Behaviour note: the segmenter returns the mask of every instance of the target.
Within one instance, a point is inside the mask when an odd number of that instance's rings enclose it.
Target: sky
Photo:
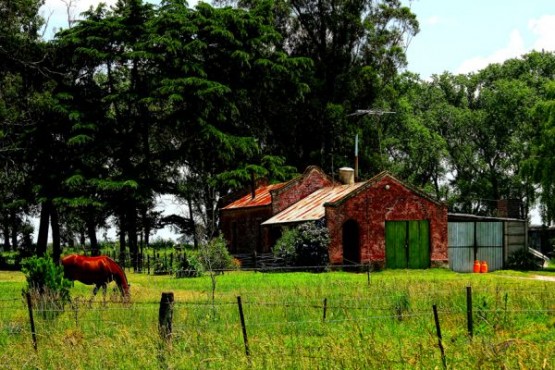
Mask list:
[[[519,57],[533,50],[555,51],[555,0],[411,0],[403,0],[403,4],[410,7],[420,23],[420,31],[410,42],[407,50],[408,70],[420,74],[420,78],[427,79],[434,74],[440,74],[446,71],[456,74],[475,72],[493,63],[501,63],[505,60]]]

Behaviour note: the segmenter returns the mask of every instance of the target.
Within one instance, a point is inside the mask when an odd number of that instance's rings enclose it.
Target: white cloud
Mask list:
[[[542,50],[551,51],[555,51],[555,15],[544,15],[538,19],[534,19],[529,21],[528,25],[531,30],[538,37],[534,43],[533,48],[538,51]]]
[[[519,31],[516,29],[511,32],[508,44],[503,48],[496,51],[492,54],[484,57],[480,56],[469,59],[465,61],[461,64],[456,72],[458,74],[463,74],[477,71],[484,68],[490,64],[501,63],[507,59],[519,57],[526,52],[525,50],[524,41]]]
[[[432,25],[436,25],[441,23],[441,18],[438,16],[432,16],[428,18],[427,18],[425,22],[427,24]]]
[[[456,72],[460,74],[474,72],[480,70],[493,63],[501,63],[508,59],[519,57],[532,50],[536,50],[555,51],[555,23],[555,15],[544,15],[537,19],[533,19],[528,22],[528,28],[534,34],[535,38],[531,45],[526,46],[519,30],[515,29],[510,34],[508,45],[503,48],[496,51],[488,56],[479,56],[466,60],[461,64]]]

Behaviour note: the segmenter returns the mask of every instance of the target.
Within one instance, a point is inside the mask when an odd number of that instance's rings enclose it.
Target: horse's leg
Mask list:
[[[105,284],[102,284],[103,292],[103,296],[105,297],[107,293],[107,283],[103,283]]]

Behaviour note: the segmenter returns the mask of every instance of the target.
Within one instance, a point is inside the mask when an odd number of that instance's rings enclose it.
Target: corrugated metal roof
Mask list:
[[[306,222],[306,221],[319,220],[325,216],[325,212],[324,203],[337,201],[366,183],[355,183],[357,184],[346,185],[342,185],[331,187],[327,187],[316,191],[288,208],[262,223],[262,225],[268,225],[285,223]]]
[[[255,197],[253,198],[251,193],[248,194],[224,207],[221,209],[235,209],[253,207],[263,206],[271,204],[272,199],[269,191],[283,187],[287,183],[279,183],[260,187],[255,190]]]

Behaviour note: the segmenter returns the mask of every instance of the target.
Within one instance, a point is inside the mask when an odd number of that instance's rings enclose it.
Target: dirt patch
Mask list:
[[[550,281],[555,282],[555,276],[551,276],[535,275],[533,278],[537,280]]]

